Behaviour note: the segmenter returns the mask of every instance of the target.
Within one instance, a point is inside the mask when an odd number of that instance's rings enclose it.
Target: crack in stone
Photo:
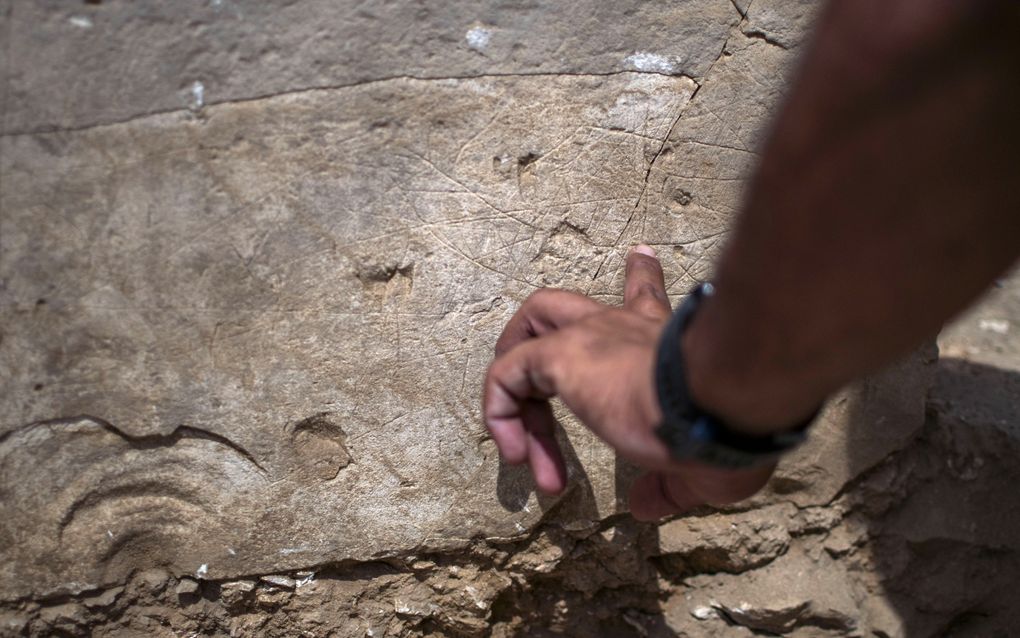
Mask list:
[[[764,31],[760,29],[749,29],[740,31],[749,39],[755,39],[763,41],[768,44],[774,46],[788,52],[789,48],[790,47],[775,39]]]
[[[615,71],[582,73],[578,72],[502,73],[488,73],[473,75],[451,76],[417,76],[404,74],[331,85],[320,85],[293,89],[247,97],[243,97],[218,101],[207,101],[199,113],[203,113],[213,107],[227,105],[252,103],[285,96],[322,91],[337,91],[384,83],[404,81],[436,82],[451,81],[462,81],[497,78],[539,78],[576,77],[587,78],[629,75],[655,75],[677,78],[687,78],[697,85],[698,81],[695,77],[682,73],[667,73],[629,69]],[[159,109],[129,116],[124,118],[65,127],[49,126],[0,132],[0,138],[80,132],[89,130],[126,124],[143,119],[162,115],[181,114],[196,116],[196,111],[189,107]]]
[[[742,11],[736,1],[737,0],[730,0],[732,5],[742,19],[747,20],[747,13],[744,11]]]
[[[195,426],[179,425],[167,434],[160,433],[140,435],[132,435],[118,428],[112,424],[98,417],[85,414],[71,417],[63,417],[24,424],[0,435],[0,445],[18,433],[38,427],[53,427],[68,426],[84,421],[92,423],[124,440],[135,449],[152,449],[172,447],[183,439],[200,439],[214,442],[230,448],[254,466],[265,477],[269,473],[246,449],[225,436]]]
[[[746,23],[747,29],[740,28],[742,34],[749,39],[756,39],[764,41],[766,43],[786,51],[790,49],[787,45],[775,39],[762,29],[753,27],[748,16],[753,1],[749,3],[746,11],[741,12],[735,0],[730,0],[742,18],[742,22],[741,27]],[[706,77],[708,72],[706,70]]]
[[[690,107],[702,85],[692,79],[695,83],[696,87],[687,102],[682,108],[668,129],[659,146],[655,154],[649,163],[644,176],[642,186],[634,205],[615,242],[614,245],[618,245],[636,214],[639,207],[644,198],[648,185],[651,173],[655,163],[661,155],[675,128],[683,116]]]
[[[655,163],[662,154],[673,132],[680,121],[693,104],[696,97],[717,63],[725,56],[730,39],[728,37],[724,42],[717,57],[705,72],[701,81],[689,76],[685,76],[695,84],[695,89],[667,131],[657,151],[650,162],[645,173],[641,190],[636,200],[633,208],[618,236],[614,244],[618,245],[622,239],[645,197],[651,173]],[[734,7],[739,11],[739,9],[734,3]]]

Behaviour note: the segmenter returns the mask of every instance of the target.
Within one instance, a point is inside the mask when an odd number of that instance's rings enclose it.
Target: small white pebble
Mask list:
[[[260,580],[268,584],[285,589],[293,589],[297,586],[295,580],[285,575],[265,575],[267,576],[262,576]]]
[[[716,617],[717,615],[716,611],[710,607],[704,606],[700,606],[693,609],[691,613],[693,617],[699,620],[707,620]]]
[[[203,579],[208,573],[208,568],[209,570],[208,564],[201,564],[195,573],[196,578]]]
[[[88,29],[92,27],[93,23],[91,19],[86,16],[82,16],[77,15],[69,17],[69,23],[76,27],[84,29]]]

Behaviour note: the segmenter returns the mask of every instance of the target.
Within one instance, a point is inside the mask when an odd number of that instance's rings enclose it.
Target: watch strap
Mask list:
[[[655,372],[655,384],[664,421],[655,432],[667,445],[672,456],[678,460],[695,460],[721,467],[734,469],[750,467],[774,461],[784,453],[794,448],[806,438],[806,431],[817,415],[817,411],[809,418],[785,432],[761,436],[745,434],[728,427],[722,420],[700,408],[691,397],[681,343],[682,336],[703,300],[714,293],[713,284],[705,283],[696,287],[681,304],[663,331],[658,348]]]

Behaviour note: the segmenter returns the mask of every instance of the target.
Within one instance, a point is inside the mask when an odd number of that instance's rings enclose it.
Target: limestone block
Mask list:
[[[372,0],[365,2],[216,0],[183,4],[150,1],[110,0],[73,4],[51,1],[26,3],[8,2],[12,10],[0,12],[0,26],[11,41],[0,52],[9,56],[10,86],[4,132],[78,127],[123,120],[140,115],[315,88],[339,87],[399,77],[444,78],[486,75],[608,73],[635,71],[701,77],[717,57],[731,27],[741,19],[728,0],[690,0],[679,3],[614,2],[522,3],[456,1],[426,4]]]
[[[170,565],[175,573],[211,579],[300,568],[324,560],[365,559],[484,537],[517,537],[532,528],[556,500],[538,501],[528,478],[500,467],[478,415],[479,387],[496,337],[520,300],[541,284],[611,287],[624,258],[616,240],[627,225],[648,164],[698,85],[688,78],[639,73],[602,76],[382,82],[339,91],[317,91],[207,108],[201,116],[176,112],[78,132],[15,136],[6,140],[2,165],[5,199],[0,267],[4,272],[0,464],[5,525],[3,594],[119,581],[139,563]],[[573,494],[587,494],[576,518],[596,521],[616,508],[615,460],[609,450],[572,425]]]
[[[298,569],[404,558],[456,554],[476,542],[525,542],[542,524],[592,541],[579,560],[615,569],[597,581],[578,571],[566,580],[586,593],[655,577],[630,554],[651,535],[625,526],[610,538],[603,521],[620,512],[633,470],[561,410],[571,483],[560,498],[537,498],[525,469],[502,467],[479,419],[479,386],[499,330],[526,296],[540,286],[565,286],[613,304],[620,300],[625,250],[639,239],[659,248],[674,301],[706,277],[739,208],[742,184],[792,58],[788,49],[744,32],[750,23],[726,0],[522,5],[449,3],[429,8],[400,3],[247,3],[225,0],[187,7],[108,0],[101,4],[7,3],[5,109],[0,165],[0,600],[70,595],[123,585],[150,598],[174,594],[179,583],[221,591],[227,605],[273,610],[303,596]],[[912,360],[834,401],[811,441],[752,506],[825,505],[851,481],[908,441],[923,420],[924,358]],[[715,526],[673,522],[662,537],[675,556],[699,552],[714,529],[747,524],[737,535],[720,534],[722,551],[748,554],[733,570],[783,555],[785,523],[758,530],[749,521],[720,514]],[[458,590],[461,623],[476,630],[499,592],[475,581]],[[536,554],[511,561],[523,574],[546,576],[571,559],[559,546],[534,543]],[[400,622],[438,617],[423,589],[387,606]],[[799,22],[762,14],[763,28],[794,38]],[[47,611],[53,626],[77,623],[86,606]]]

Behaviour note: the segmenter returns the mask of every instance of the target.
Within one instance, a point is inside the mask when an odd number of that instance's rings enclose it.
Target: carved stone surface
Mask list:
[[[186,572],[208,563],[210,577],[300,566],[310,560],[366,558],[441,540],[518,535],[540,519],[541,506],[508,513],[498,504],[496,458],[478,417],[479,386],[495,337],[518,302],[544,282],[585,286],[598,295],[618,288],[622,251],[616,249],[643,185],[643,171],[697,85],[685,78],[628,73],[606,77],[480,79],[463,82],[398,80],[335,92],[325,91],[208,108],[200,118],[174,113],[73,133],[12,137],[5,150],[5,325],[4,425],[11,461],[45,477],[13,482],[15,501],[41,499],[20,522],[32,533],[21,555],[60,556],[64,537],[82,540],[58,576],[91,583],[119,553],[151,555]],[[576,442],[579,457],[612,470],[612,457],[589,437]],[[58,451],[75,484],[38,464]],[[91,419],[23,426],[63,415],[90,415]],[[7,582],[46,582],[19,570]],[[60,495],[66,507],[44,506]],[[169,504],[181,511],[163,518]]]
[[[4,130],[19,132],[83,126],[132,118],[138,115],[324,87],[341,87],[399,77],[438,78],[532,74],[604,74],[630,70],[702,78],[720,54],[730,29],[741,19],[728,0],[691,0],[666,5],[632,0],[608,3],[592,0],[568,3],[507,3],[494,0],[418,3],[371,0],[363,2],[213,0],[185,5],[114,0],[71,5],[52,0],[21,4],[5,0],[5,33],[8,37],[8,95]]]
[[[649,628],[661,621],[699,633],[722,614],[769,632],[825,623],[853,632],[854,597],[830,574],[831,596],[806,604],[802,590],[771,600],[767,592],[812,561],[834,563],[864,542],[849,528],[858,482],[910,445],[922,427],[933,357],[923,352],[833,399],[810,443],[783,465],[767,491],[732,511],[674,520],[660,530],[618,517],[633,471],[568,415],[561,413],[572,484],[558,500],[536,497],[525,469],[502,467],[479,419],[479,386],[499,331],[521,301],[539,286],[564,286],[618,304],[625,250],[640,240],[658,248],[674,301],[707,275],[740,206],[742,184],[815,5],[810,2],[557,3],[544,5],[212,1],[202,6],[108,1],[101,3],[2,3],[3,132],[0,148],[0,597],[0,633],[81,632],[112,617],[137,632],[168,626],[226,632],[219,617],[244,617],[233,629],[272,635],[297,633],[272,611],[328,609],[305,629],[360,636],[442,632],[507,635],[523,626]],[[702,593],[690,604],[656,591],[660,584],[696,573]],[[738,575],[751,569],[763,590],[742,610]],[[653,620],[647,600],[667,599],[665,621]]]

